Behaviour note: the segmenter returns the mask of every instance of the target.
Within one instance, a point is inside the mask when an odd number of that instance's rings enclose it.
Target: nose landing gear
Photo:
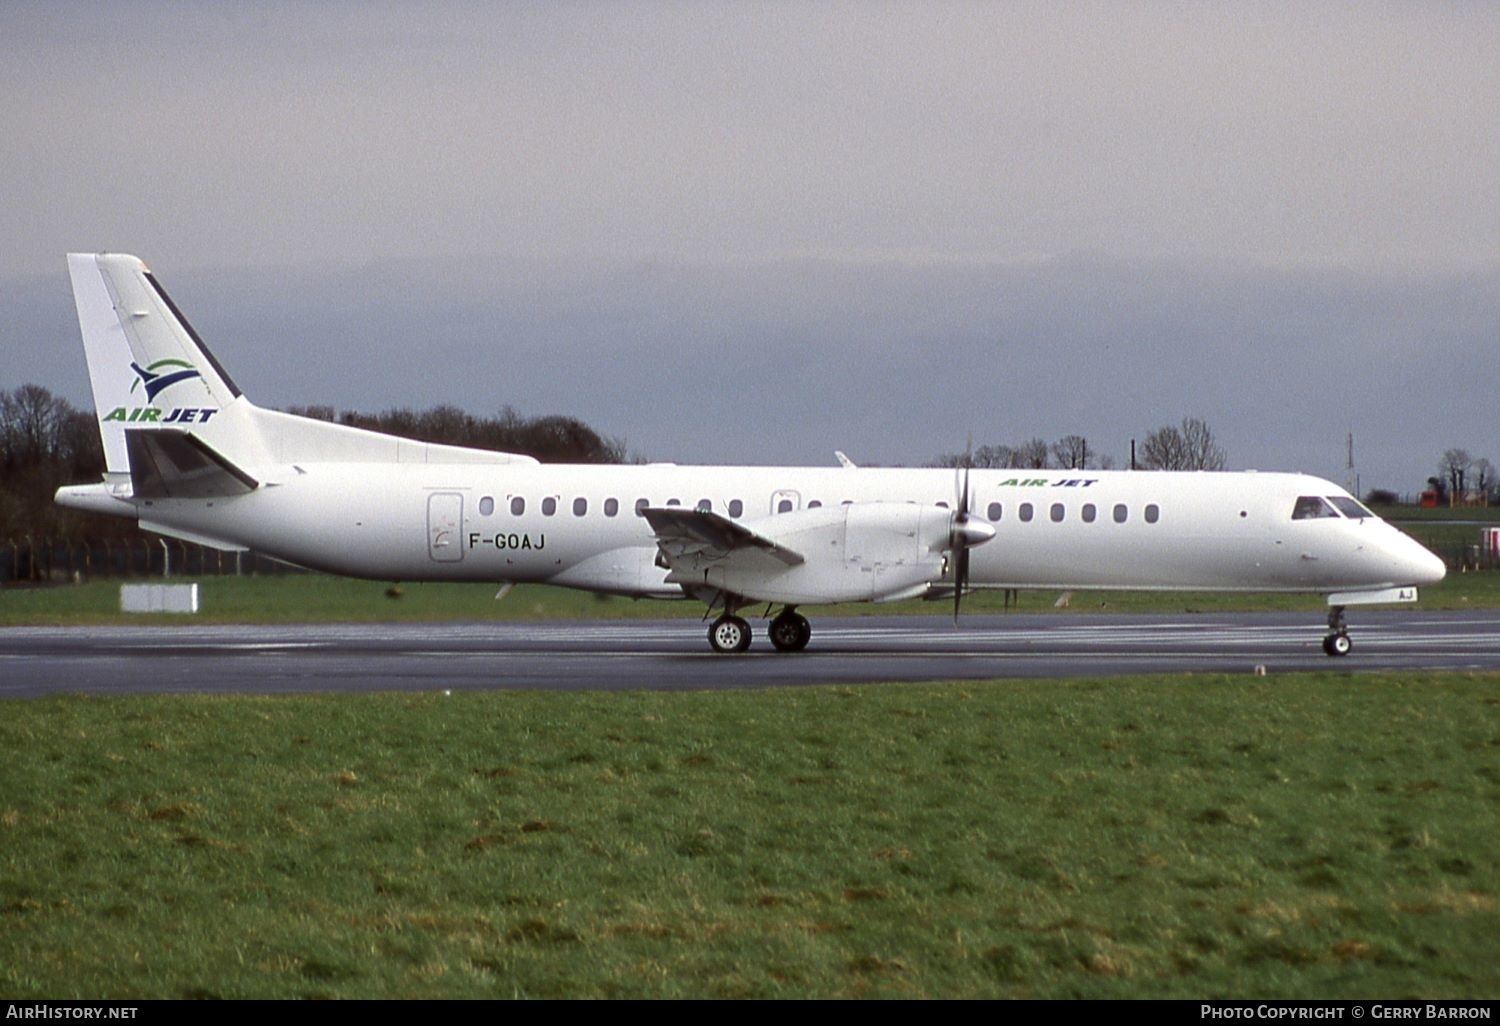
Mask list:
[[[1352,642],[1348,635],[1345,617],[1345,606],[1335,606],[1330,609],[1328,620],[1329,633],[1324,639],[1322,645],[1325,654],[1331,657],[1341,657],[1347,655],[1352,649]]]

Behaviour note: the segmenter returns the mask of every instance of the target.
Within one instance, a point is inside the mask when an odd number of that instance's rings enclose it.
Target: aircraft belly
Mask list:
[[[789,569],[758,571],[711,566],[696,572],[676,570],[666,579],[689,586],[700,586],[729,592],[752,600],[794,604],[812,604],[874,600],[938,580],[941,561],[929,563],[909,561],[884,565],[806,564]]]
[[[681,594],[681,589],[666,583],[666,571],[656,564],[657,548],[653,545],[615,548],[586,558],[547,578],[548,582],[556,585],[603,592],[626,594]]]

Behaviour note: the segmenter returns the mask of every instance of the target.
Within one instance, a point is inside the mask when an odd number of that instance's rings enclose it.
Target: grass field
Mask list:
[[[1493,675],[1201,677],[673,694],[518,693],[284,697],[57,698],[7,704],[0,732],[0,991],[9,997],[360,996],[1492,996],[1500,987],[1500,677]]]
[[[1500,674],[1354,675],[1335,672],[1262,678],[1210,676],[699,693],[68,697],[7,703],[0,718],[0,993],[10,997],[383,997],[594,996],[1487,997],[1500,983]],[[697,603],[636,602],[523,586],[497,604],[492,585],[386,585],[301,575],[202,580],[204,612],[195,618],[121,616],[117,581],[0,590],[0,623],[284,622],[701,616]],[[1320,618],[1320,598],[1078,593],[1059,613],[1300,609]],[[1500,606],[1500,573],[1455,574],[1422,594],[1426,609]],[[933,603],[820,608],[827,613],[937,612]],[[1051,611],[1056,594],[1022,594],[1021,610]],[[966,612],[1000,611],[1001,595],[974,595]],[[1475,533],[1471,525],[1431,524],[1424,530]]]

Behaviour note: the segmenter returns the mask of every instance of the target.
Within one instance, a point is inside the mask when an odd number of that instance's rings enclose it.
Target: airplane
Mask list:
[[[55,501],[69,508],[135,519],[147,531],[229,551],[250,549],[317,572],[388,581],[538,582],[623,596],[690,599],[705,603],[710,647],[723,654],[747,651],[754,633],[741,612],[752,606],[781,607],[766,627],[774,650],[802,652],[813,633],[802,606],[856,601],[887,602],[920,597],[952,600],[955,621],[963,596],[979,589],[1297,592],[1325,595],[1329,608],[1325,653],[1344,657],[1352,648],[1344,610],[1351,605],[1415,601],[1418,587],[1444,578],[1444,562],[1329,481],[1293,473],[866,468],[839,454],[839,466],[803,467],[542,464],[525,455],[427,443],[257,407],[245,396],[141,260],[123,254],[70,254],[67,259],[106,459],[102,482],[59,488]]]

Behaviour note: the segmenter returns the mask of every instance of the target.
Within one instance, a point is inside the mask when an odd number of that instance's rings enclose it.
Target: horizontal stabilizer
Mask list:
[[[137,429],[125,431],[126,448],[134,496],[138,498],[214,498],[248,494],[258,486],[257,481],[211,448],[199,436],[180,431],[156,429]]]

